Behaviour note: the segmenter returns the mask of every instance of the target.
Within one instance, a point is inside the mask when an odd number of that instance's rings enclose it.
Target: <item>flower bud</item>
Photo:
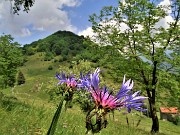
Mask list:
[[[104,114],[103,113],[91,111],[91,112],[87,114],[86,119],[86,126],[87,130],[86,132],[92,131],[90,132],[94,133],[97,133],[101,131],[101,129],[106,128],[107,124],[108,124]]]

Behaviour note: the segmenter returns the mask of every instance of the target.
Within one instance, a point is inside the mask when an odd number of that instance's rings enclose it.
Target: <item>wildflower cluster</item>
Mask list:
[[[146,99],[146,97],[140,96],[140,91],[133,93],[132,89],[134,84],[132,80],[125,81],[125,75],[124,77],[122,85],[116,95],[113,95],[113,93],[109,91],[107,87],[105,86],[101,88],[100,85],[100,79],[99,75],[101,71],[98,67],[94,72],[95,73],[87,73],[84,77],[82,73],[81,73],[79,79],[75,79],[74,75],[72,75],[68,77],[63,73],[61,75],[61,78],[59,74],[55,76],[60,80],[59,84],[66,84],[67,89],[69,93],[72,93],[75,89],[80,88],[85,88],[87,92],[89,92],[91,96],[91,98],[94,103],[94,108],[90,110],[87,114],[86,119],[86,123],[87,133],[89,130],[93,132],[94,133],[98,132],[102,129],[106,127],[108,122],[107,121],[106,117],[108,113],[108,112],[113,111],[116,109],[120,110],[122,108],[127,108],[128,112],[130,113],[132,108],[139,111],[146,111],[141,107],[145,103],[141,102]],[[72,90],[70,92],[69,88],[70,89]]]

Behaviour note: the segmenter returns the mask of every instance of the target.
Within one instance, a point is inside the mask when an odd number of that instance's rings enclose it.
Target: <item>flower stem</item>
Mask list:
[[[47,135],[54,135],[58,121],[62,108],[64,100],[65,102],[64,98],[65,97],[63,97],[60,102],[56,111],[53,117],[51,124],[47,133]]]

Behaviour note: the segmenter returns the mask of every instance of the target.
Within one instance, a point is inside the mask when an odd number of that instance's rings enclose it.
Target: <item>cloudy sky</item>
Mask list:
[[[59,30],[64,30],[71,31],[77,34],[80,34],[85,32],[84,30],[89,29],[87,28],[91,26],[91,24],[88,20],[90,15],[94,13],[99,13],[100,9],[104,6],[109,5],[115,5],[117,4],[117,0],[35,0],[35,2],[34,6],[30,9],[29,13],[23,12],[19,12],[19,15],[15,15],[11,13],[11,5],[9,1],[5,0],[0,0],[0,34],[4,33],[7,34],[11,34],[15,39],[15,41],[17,41],[21,44],[31,43],[32,42],[45,37]]]
[[[84,35],[91,34],[91,24],[88,20],[90,15],[94,13],[99,13],[103,6],[107,6],[111,5],[116,6],[119,0],[35,0],[34,6],[30,9],[29,13],[24,12],[20,11],[18,16],[11,13],[11,3],[7,0],[0,0],[0,34],[4,33],[6,34],[10,34],[14,37],[15,41],[19,42],[20,44],[24,45],[45,37],[59,30],[64,30],[71,31],[79,35],[83,34]],[[165,4],[169,3],[169,0],[162,0],[160,4]],[[163,20],[160,24],[165,23],[164,26],[168,20],[173,18],[168,18]]]

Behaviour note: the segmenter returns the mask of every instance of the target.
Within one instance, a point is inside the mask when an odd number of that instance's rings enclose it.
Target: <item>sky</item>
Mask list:
[[[103,6],[118,6],[118,0],[35,0],[35,3],[28,13],[21,11],[20,10],[19,15],[13,14],[11,8],[11,3],[7,0],[0,0],[0,35],[5,34],[10,34],[14,39],[16,41],[22,45],[31,43],[38,40],[46,37],[57,31],[62,30],[70,31],[76,34],[81,35],[87,36],[92,34],[91,26],[91,22],[89,22],[89,16],[95,13],[99,13]],[[172,16],[168,16],[160,21],[158,25],[163,25],[168,28],[167,21],[172,21]],[[163,0],[158,4],[168,4],[170,0]]]
[[[35,0],[35,3],[28,13],[21,11],[20,10],[19,15],[16,15],[12,14],[11,9],[11,5],[9,1],[5,0],[1,0],[0,3],[0,34],[11,34],[14,39],[14,40],[23,45],[28,44],[39,39],[46,37],[51,34],[59,30],[65,30],[70,31],[76,34],[80,34],[80,35],[84,32],[90,27],[91,27],[91,23],[87,20],[89,20],[89,15],[92,15],[94,13],[99,13],[103,6],[116,5],[117,5],[118,1],[116,0]]]

